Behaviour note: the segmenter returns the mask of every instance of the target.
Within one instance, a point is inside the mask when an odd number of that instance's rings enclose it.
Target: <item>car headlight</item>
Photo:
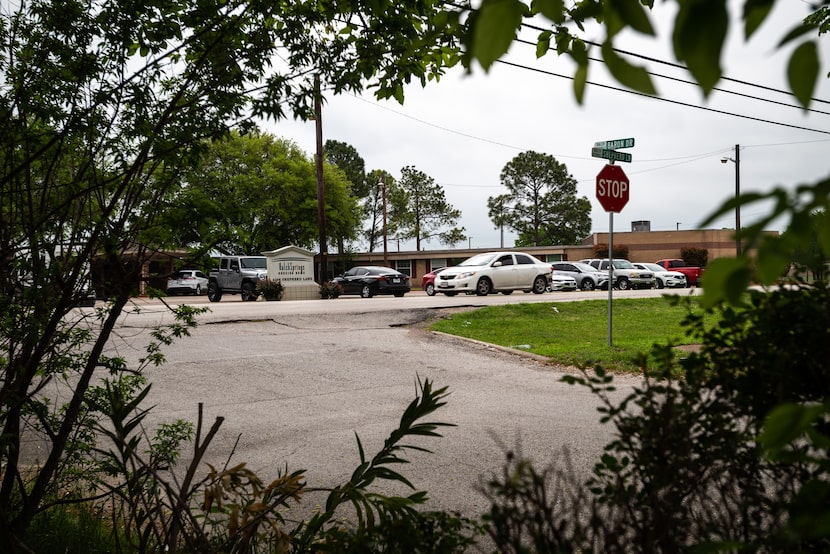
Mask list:
[[[463,279],[474,276],[476,273],[475,271],[471,271],[469,272],[465,272],[459,275],[459,279]]]

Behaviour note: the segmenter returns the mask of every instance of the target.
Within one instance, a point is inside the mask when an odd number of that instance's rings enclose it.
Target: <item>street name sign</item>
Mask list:
[[[632,159],[632,155],[631,154],[611,149],[599,147],[593,147],[591,153],[593,157],[607,159],[613,161],[618,161],[630,163]]]
[[[594,144],[595,147],[614,150],[624,148],[629,148],[634,147],[635,143],[635,138],[624,138],[622,139],[617,139],[605,141],[599,141]]]

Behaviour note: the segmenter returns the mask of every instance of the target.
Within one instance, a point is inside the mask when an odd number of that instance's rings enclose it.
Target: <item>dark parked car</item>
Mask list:
[[[435,287],[435,283],[436,275],[447,268],[443,268],[435,269],[428,273],[422,276],[422,290],[424,290],[428,296],[434,296],[436,293]]]
[[[402,297],[411,290],[410,280],[409,276],[391,268],[379,266],[358,266],[350,269],[345,273],[331,280],[342,287],[344,295],[349,294],[358,294],[365,298],[369,298],[376,295],[385,294],[391,294],[397,297]]]

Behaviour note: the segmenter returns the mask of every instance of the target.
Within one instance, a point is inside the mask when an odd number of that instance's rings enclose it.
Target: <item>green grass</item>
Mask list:
[[[584,367],[599,365],[608,370],[625,371],[639,370],[634,361],[638,353],[648,353],[655,342],[665,343],[671,340],[677,344],[691,344],[693,340],[685,335],[681,322],[690,308],[683,303],[674,306],[664,298],[613,300],[612,347],[608,346],[608,298],[601,300],[504,305],[489,307],[454,315],[431,325],[432,330],[514,348],[547,357],[554,363]],[[695,299],[691,299],[692,310],[701,311]]]

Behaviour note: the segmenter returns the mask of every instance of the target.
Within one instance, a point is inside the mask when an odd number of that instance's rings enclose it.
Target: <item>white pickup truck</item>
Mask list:
[[[208,297],[211,302],[217,302],[221,300],[223,294],[240,294],[243,301],[252,301],[257,299],[259,295],[257,285],[259,281],[266,279],[267,275],[266,256],[220,256],[219,261],[219,267],[212,270],[209,275],[208,290]]]

